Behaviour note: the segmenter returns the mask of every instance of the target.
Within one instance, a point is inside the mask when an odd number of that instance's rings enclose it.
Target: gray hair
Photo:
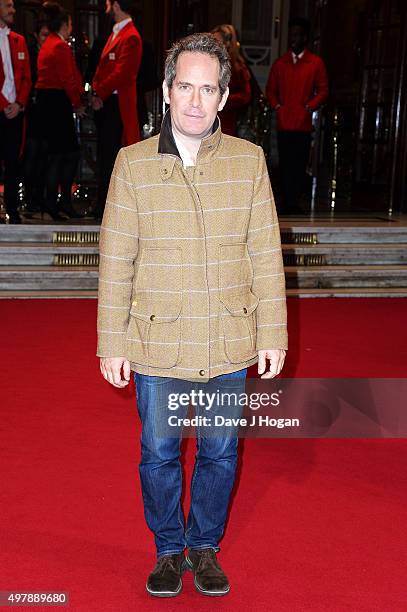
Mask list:
[[[219,79],[218,84],[221,96],[223,95],[227,88],[231,77],[231,68],[229,56],[226,48],[224,44],[216,39],[212,34],[206,33],[196,33],[183,38],[174,43],[168,51],[165,63],[164,73],[166,84],[170,90],[172,86],[176,75],[176,63],[181,53],[188,52],[202,53],[218,59],[219,63]]]

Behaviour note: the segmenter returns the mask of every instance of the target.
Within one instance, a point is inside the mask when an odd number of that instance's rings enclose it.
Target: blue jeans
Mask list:
[[[191,391],[213,394],[215,400],[207,411],[208,404],[196,405],[192,416],[210,416],[213,420],[216,415],[239,418],[244,408],[232,399],[245,391],[246,369],[212,378],[206,383],[195,382],[174,378],[134,374],[138,409],[142,424],[141,445],[141,461],[139,467],[146,522],[154,534],[158,557],[167,554],[181,553],[186,546],[191,549],[212,548],[219,551],[219,541],[223,535],[230,495],[234,484],[237,461],[238,437],[238,427],[222,426],[209,429],[203,425],[196,426],[196,439],[197,451],[191,485],[191,504],[185,530],[184,517],[181,506],[182,478],[180,459],[180,447],[182,435],[182,426],[168,427],[168,416],[187,417],[188,405],[180,406],[175,410],[168,410],[168,397],[170,393],[191,393]],[[217,390],[231,395],[227,405],[218,398]]]

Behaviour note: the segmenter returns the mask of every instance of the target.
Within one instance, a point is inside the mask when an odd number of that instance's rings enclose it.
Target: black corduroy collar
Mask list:
[[[173,135],[172,128],[170,111],[168,109],[165,114],[162,122],[158,144],[158,153],[163,154],[168,154],[177,156],[181,159],[180,153],[179,152]],[[220,121],[217,116],[213,124],[211,134],[203,139],[203,143],[207,138],[211,138],[214,133],[219,129],[220,131]]]

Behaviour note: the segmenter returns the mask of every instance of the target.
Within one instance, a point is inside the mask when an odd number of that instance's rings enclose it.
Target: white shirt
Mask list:
[[[132,21],[131,17],[128,18],[123,20],[117,23],[113,26],[113,32],[112,41],[116,38],[118,34],[126,25]],[[118,90],[114,90],[116,91],[113,91],[113,94],[118,94]]]
[[[117,23],[113,26],[113,35],[112,40],[114,40],[118,34],[126,25],[132,21],[132,18],[130,17],[128,18],[123,20]]]
[[[304,49],[300,54],[297,55],[292,51],[293,62],[295,65],[300,57],[301,59],[304,54]]]
[[[3,66],[4,76],[4,81],[1,93],[7,99],[9,103],[14,103],[16,100],[16,93],[14,75],[11,57],[9,41],[8,36],[11,30],[7,27],[0,28],[0,48]]]
[[[182,142],[176,136],[173,130],[173,135],[177,148],[182,160],[183,164],[184,167],[193,166],[195,166],[195,162],[191,154]]]

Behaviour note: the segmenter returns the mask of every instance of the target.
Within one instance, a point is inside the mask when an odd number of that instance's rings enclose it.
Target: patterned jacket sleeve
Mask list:
[[[285,280],[281,246],[280,232],[274,199],[269,179],[264,152],[259,146],[258,150],[259,156],[257,174],[255,180],[251,216],[248,231],[248,248],[253,267],[253,273],[252,292],[259,297],[259,303],[257,309],[257,339],[256,350],[273,349],[287,349],[287,328],[286,305]]]
[[[118,153],[112,174],[102,223],[100,231],[100,249],[98,308],[98,338],[97,355],[101,357],[125,357],[125,339],[131,305],[134,265],[138,250],[138,217],[135,188],[132,183],[130,169],[126,151],[122,148]]]

